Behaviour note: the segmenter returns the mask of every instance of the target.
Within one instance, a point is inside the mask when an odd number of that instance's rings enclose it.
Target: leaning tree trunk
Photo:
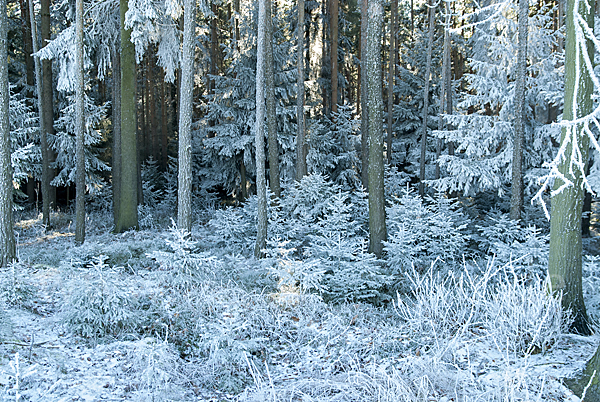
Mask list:
[[[510,208],[510,218],[514,220],[520,220],[523,207],[523,153],[525,122],[525,87],[526,73],[527,51],[528,27],[529,0],[519,0],[518,32],[519,42],[517,61],[517,72],[515,94],[515,122],[513,148],[512,171],[511,199]]]
[[[184,0],[184,19],[183,50],[181,72],[180,106],[179,115],[179,128],[178,175],[178,227],[186,233],[191,233],[191,207],[192,167],[192,150],[191,137],[193,85],[193,60],[195,21],[195,0]]]
[[[84,81],[83,42],[83,0],[77,0],[76,4],[76,102],[75,108],[76,118],[75,128],[76,136],[76,217],[75,242],[79,244],[83,243],[85,239],[85,201],[86,181],[84,144],[85,130],[85,104]]]
[[[279,167],[279,146],[277,136],[277,130],[276,107],[274,89],[274,70],[273,47],[273,17],[271,9],[271,0],[267,0],[266,37],[265,74],[266,84],[266,116],[268,132],[269,167],[270,189],[274,196],[281,197],[281,191]]]
[[[304,21],[305,9],[304,0],[298,0],[298,23],[297,32],[298,46],[297,53],[298,74],[297,116],[298,125],[297,127],[296,152],[297,157],[296,164],[296,180],[300,181],[307,173],[306,156],[305,119],[304,111],[305,101],[304,64]]]
[[[256,125],[255,129],[256,135],[255,139],[256,157],[256,177],[257,199],[258,204],[257,211],[257,237],[255,245],[255,255],[258,259],[263,255],[263,251],[266,247],[267,227],[267,207],[266,190],[264,138],[265,108],[265,79],[266,61],[267,15],[267,0],[259,0],[258,28],[257,51],[256,86]]]
[[[120,174],[121,178],[118,220],[114,231],[118,233],[131,229],[138,229],[137,207],[138,203],[138,164],[136,126],[136,67],[134,46],[130,39],[131,30],[125,29],[124,23],[128,5],[128,0],[120,0],[121,28],[121,129],[121,170]]]
[[[0,0],[0,100],[2,103],[0,106],[0,266],[5,266],[16,257],[13,217],[13,195],[9,119],[9,97],[8,74],[8,51],[7,53],[8,41],[7,37],[8,29],[8,24],[6,0]]]
[[[422,126],[421,147],[419,185],[419,192],[420,196],[424,196],[424,185],[426,161],[427,139],[427,125],[429,101],[429,92],[432,58],[433,35],[435,27],[435,7],[430,1],[429,10],[429,30],[428,34],[427,57],[425,76],[424,81],[423,118]]]
[[[369,138],[369,154],[368,173],[369,193],[368,197],[369,203],[369,250],[381,259],[383,252],[383,243],[387,238],[385,215],[383,141],[383,109],[381,55],[381,48],[383,17],[383,0],[369,1],[368,7],[369,21],[367,41],[367,62],[369,109],[369,122],[368,126]]]
[[[555,180],[553,196],[551,200],[551,219],[549,265],[549,275],[553,292],[562,293],[562,304],[565,309],[571,310],[574,318],[571,328],[573,332],[586,335],[591,334],[582,291],[582,249],[581,220],[584,191],[582,183],[589,152],[589,137],[584,131],[584,123],[562,127],[561,144],[566,144],[564,155],[559,164],[558,170],[570,184],[559,178]],[[582,118],[591,112],[593,86],[589,72],[584,61],[585,51],[593,59],[593,47],[590,40],[585,43],[578,43],[576,29],[581,27],[575,17],[576,9],[589,26],[593,27],[594,15],[594,1],[589,8],[584,1],[577,0],[568,0],[565,58],[565,94],[563,119],[567,122]],[[580,166],[575,165],[571,159],[578,159]]]

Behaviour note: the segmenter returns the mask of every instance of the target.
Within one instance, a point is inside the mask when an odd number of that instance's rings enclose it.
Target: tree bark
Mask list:
[[[178,227],[186,233],[191,233],[191,208],[192,160],[191,132],[192,116],[193,108],[192,104],[193,92],[193,62],[195,19],[195,0],[184,0],[184,20],[183,51],[181,73],[181,82],[180,105],[179,132],[178,173]]]
[[[338,42],[339,8],[339,0],[331,0],[330,31],[331,29],[331,50],[330,54],[331,62],[331,108],[332,112],[337,113],[338,107]]]
[[[137,212],[138,198],[138,166],[137,143],[136,102],[136,66],[134,46],[130,39],[131,31],[124,28],[125,14],[129,5],[127,0],[120,0],[121,26],[121,143],[121,178],[118,221],[115,227],[115,232],[119,233],[131,229],[138,229],[138,216]]]
[[[0,222],[0,266],[5,266],[16,258],[16,254],[13,215],[13,195],[10,134],[9,113],[8,59],[8,26],[7,7],[6,0],[0,0],[0,100],[2,103],[0,107]]]
[[[397,20],[398,0],[392,0],[391,4],[390,31],[390,57],[388,91],[388,104],[387,135],[387,147],[386,151],[387,157],[387,164],[391,166],[392,158],[392,148],[393,126],[394,87],[396,72],[395,64],[396,66],[396,46]]]
[[[369,134],[369,162],[368,166],[369,196],[369,251],[381,259],[383,252],[383,243],[387,238],[385,215],[383,144],[383,109],[381,57],[381,49],[383,18],[383,0],[370,0],[368,4],[369,25],[368,30],[367,57],[368,87],[370,105],[368,130]]]
[[[549,275],[553,292],[562,292],[562,304],[565,309],[571,310],[574,318],[571,331],[584,335],[592,334],[582,294],[582,251],[581,220],[584,191],[582,185],[583,180],[581,167],[571,166],[571,157],[575,151],[573,143],[577,144],[583,163],[587,163],[589,151],[589,139],[581,123],[562,128],[561,143],[570,138],[570,140],[557,170],[573,183],[552,196],[551,203],[551,219],[549,265]],[[585,52],[593,59],[593,47],[591,41],[587,41],[586,45],[578,44],[575,31],[575,0],[569,0],[567,4],[565,64],[565,94],[563,119],[568,122],[587,115],[592,111],[591,95],[593,91],[593,86],[589,72],[586,68],[583,57],[580,53]],[[591,7],[586,7],[585,2],[576,1],[579,5],[578,12],[591,28],[593,27],[594,15],[594,2],[589,3]],[[561,179],[555,179],[554,190],[557,191],[563,183]]]
[[[84,148],[85,126],[85,103],[84,80],[83,39],[83,0],[76,0],[76,63],[77,67],[76,72],[76,103],[75,107],[76,117],[75,132],[76,130],[76,219],[75,242],[79,244],[83,243],[85,239],[85,203],[86,181],[85,157]]]
[[[429,96],[430,77],[431,73],[432,55],[433,37],[435,26],[435,7],[431,1],[429,3],[429,29],[428,34],[427,57],[426,68],[424,80],[423,108],[421,146],[420,164],[419,185],[419,193],[422,198],[424,194],[424,185],[426,161],[427,139],[427,124],[428,118]]]
[[[369,112],[368,107],[367,63],[367,34],[368,20],[369,22],[367,11],[368,0],[361,0],[361,29],[360,33],[361,39],[360,48],[361,55],[360,66],[361,70],[360,74],[361,90],[361,153],[362,169],[361,174],[362,184],[365,190],[369,188],[368,181],[369,146],[368,141],[369,136],[368,131]]]
[[[443,130],[445,126],[442,115],[443,115],[444,111],[448,114],[452,114],[452,90],[451,61],[450,38],[449,32],[452,16],[449,3],[445,1],[445,13],[444,34],[444,38],[442,64],[440,100],[440,112],[438,130]],[[436,161],[438,161],[441,153],[443,143],[441,138],[438,138],[436,145]],[[435,179],[440,179],[440,168],[439,163],[436,163],[435,174]]]
[[[261,258],[266,245],[267,229],[267,208],[266,189],[265,166],[264,139],[265,107],[265,76],[266,64],[267,14],[267,0],[259,0],[257,51],[256,86],[256,124],[255,131],[256,135],[255,139],[256,157],[256,176],[257,198],[258,205],[257,212],[257,237],[255,247],[255,254],[256,258]]]
[[[304,110],[305,102],[305,84],[304,80],[305,76],[304,67],[304,37],[305,7],[304,0],[298,0],[298,25],[297,30],[298,47],[297,52],[298,78],[297,87],[298,85],[297,106],[297,126],[296,153],[297,157],[296,164],[296,180],[300,181],[307,173],[306,157],[305,120]]]
[[[48,118],[45,116],[48,112],[43,97],[42,71],[39,57],[34,57],[35,69],[35,77],[37,97],[37,102],[39,115],[40,144],[42,159],[42,175],[41,182],[42,204],[42,222],[46,227],[50,227],[50,201],[49,190],[50,186],[49,163],[49,153],[47,137],[48,130],[47,129]],[[29,12],[31,27],[33,53],[37,53],[39,49],[37,37],[37,26],[35,20],[35,16],[33,0],[29,0]]]
[[[112,175],[113,205],[113,215],[115,228],[117,224],[119,215],[121,180],[121,76],[120,55],[118,50],[114,48],[112,56],[112,102],[113,152]]]
[[[274,87],[275,87],[274,78],[273,41],[273,17],[272,13],[271,0],[267,0],[266,41],[265,70],[266,88],[266,116],[268,133],[269,167],[270,189],[274,196],[281,197],[281,191],[279,167],[279,146],[277,136],[277,124],[276,107]]]
[[[54,114],[52,60],[42,60],[42,106],[45,111],[44,115],[45,121],[45,130],[48,136],[54,135]],[[49,210],[56,208],[56,186],[49,185],[55,176],[55,169],[50,166],[55,159],[55,154],[51,147],[46,145],[48,178],[48,198]],[[41,30],[42,46],[45,46],[47,42],[51,39],[51,27],[50,4],[50,0],[41,0]],[[50,218],[48,218],[46,225],[50,225]]]
[[[525,120],[525,110],[527,106],[525,102],[525,90],[527,51],[529,0],[519,0],[518,31],[519,44],[517,58],[517,67],[515,89],[515,122],[513,148],[512,171],[511,199],[510,208],[510,218],[514,220],[520,220],[523,209],[523,155]]]

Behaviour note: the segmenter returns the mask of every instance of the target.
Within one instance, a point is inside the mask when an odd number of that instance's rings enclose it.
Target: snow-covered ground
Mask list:
[[[579,401],[560,381],[580,370],[598,346],[598,336],[584,337],[560,333],[561,318],[551,300],[518,300],[519,295],[542,298],[544,289],[508,281],[500,298],[485,290],[488,282],[462,277],[450,282],[425,274],[416,281],[411,299],[400,298],[382,307],[364,304],[327,305],[316,295],[295,293],[289,289],[263,290],[268,279],[257,260],[211,251],[200,226],[193,235],[203,245],[196,251],[169,246],[174,232],[154,230],[109,235],[103,226],[90,229],[84,246],[75,246],[68,220],[49,233],[42,232],[37,219],[18,222],[20,262],[2,272],[0,292],[8,304],[0,317],[0,401],[119,401],[123,400],[240,401],[318,400],[329,401],[443,401],[530,400]],[[586,302],[593,318],[600,317],[595,260],[588,260],[585,271]],[[528,323],[530,318],[543,317],[540,322]]]

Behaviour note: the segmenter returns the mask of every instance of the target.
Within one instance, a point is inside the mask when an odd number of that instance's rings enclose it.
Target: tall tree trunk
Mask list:
[[[125,15],[128,7],[128,0],[120,0],[121,28],[121,145],[121,178],[118,221],[115,227],[115,232],[119,233],[131,229],[138,229],[138,216],[137,212],[138,198],[138,171],[136,107],[136,66],[134,46],[130,39],[131,31],[124,28]]]
[[[20,0],[22,32],[23,41],[24,61],[25,61],[26,83],[28,87],[26,93],[28,98],[33,98],[34,74],[34,70],[35,68],[33,56],[32,57],[33,51],[32,36],[30,18],[30,14],[28,0]]]
[[[441,77],[442,79],[439,104],[440,102],[440,112],[438,130],[443,130],[445,126],[442,115],[443,115],[444,111],[448,114],[452,114],[452,88],[451,65],[450,34],[449,36],[451,20],[452,16],[449,3],[445,1],[445,12],[444,35],[442,69]],[[436,161],[439,161],[443,144],[441,138],[438,138],[436,145]],[[435,179],[440,179],[440,169],[439,162],[436,162],[435,175]]]
[[[212,1],[211,8],[214,15],[211,19],[210,24],[210,42],[211,40],[210,49],[210,75],[216,75],[217,55],[218,48],[217,25],[217,18],[218,14],[217,5]],[[209,94],[214,93],[215,86],[214,79],[210,77],[208,90]]]
[[[271,0],[267,0],[267,12],[266,53],[265,57],[266,69],[266,114],[268,133],[269,166],[270,188],[271,192],[277,197],[281,197],[281,191],[279,167],[279,146],[277,136],[277,122],[274,86],[273,35],[273,16],[271,10]]]
[[[42,178],[41,182],[42,202],[42,222],[46,227],[50,227],[50,203],[49,190],[50,186],[49,163],[49,154],[47,136],[48,131],[47,128],[48,119],[45,115],[49,112],[46,108],[47,104],[43,102],[43,97],[42,71],[39,57],[34,57],[35,67],[35,77],[39,116],[40,144],[42,159]],[[35,15],[34,11],[33,0],[29,0],[29,12],[31,27],[33,53],[35,53],[39,50],[38,43],[37,26],[35,20]]]
[[[256,87],[256,126],[255,130],[256,134],[255,142],[256,154],[256,177],[257,199],[258,204],[257,211],[257,237],[255,247],[255,256],[258,258],[262,257],[266,245],[267,229],[267,209],[266,188],[265,165],[264,139],[265,107],[265,85],[267,34],[267,15],[268,7],[267,0],[259,0],[258,27],[257,50]]]
[[[387,238],[385,215],[383,141],[383,109],[381,57],[383,16],[383,0],[369,0],[368,9],[369,18],[367,52],[367,62],[369,102],[369,122],[368,126],[369,138],[369,162],[368,166],[369,198],[369,251],[381,259],[383,252],[383,243]]]
[[[369,176],[368,171],[369,156],[368,131],[369,112],[368,107],[367,63],[367,49],[368,13],[368,0],[361,0],[361,29],[360,33],[361,39],[360,47],[361,57],[360,63],[361,69],[360,75],[361,91],[361,155],[362,167],[361,176],[364,189],[369,189],[368,180]]]
[[[195,0],[184,0],[184,20],[183,51],[181,71],[181,79],[179,135],[179,146],[178,159],[179,163],[178,176],[178,227],[187,233],[191,233],[191,212],[192,162],[191,129],[193,106],[192,108],[193,88],[193,62],[195,19]]]
[[[396,74],[395,64],[396,66],[396,46],[397,20],[398,0],[392,0],[391,5],[390,30],[390,60],[389,71],[388,94],[388,99],[387,140],[387,148],[386,152],[388,165],[391,165],[392,159],[392,148],[393,126],[394,87],[394,83]]]
[[[75,107],[76,115],[76,122],[75,126],[76,136],[76,217],[75,242],[79,244],[83,243],[85,239],[85,202],[86,180],[85,157],[84,148],[85,126],[85,100],[84,83],[83,36],[83,0],[76,0],[76,103]]]
[[[44,114],[45,121],[44,126],[48,136],[54,135],[54,114],[52,60],[42,60],[42,106],[45,111]],[[56,186],[49,185],[55,176],[55,169],[50,166],[56,157],[53,150],[49,145],[46,145],[48,178],[48,198],[49,210],[56,207]],[[50,0],[41,0],[41,30],[42,46],[45,46],[51,37]],[[46,225],[50,225],[50,219],[49,217]],[[42,194],[45,192],[42,188]]]
[[[168,163],[168,113],[167,113],[170,102],[170,98],[168,98],[167,92],[166,88],[168,84],[165,81],[165,75],[161,68],[161,92],[160,94],[161,98],[161,102],[160,106],[161,110],[161,131],[160,154],[160,164],[163,170],[166,171]]]
[[[424,185],[426,161],[427,139],[427,126],[429,102],[429,91],[431,70],[432,56],[433,36],[435,28],[435,7],[431,1],[429,3],[429,24],[426,68],[424,80],[423,117],[422,127],[421,146],[419,184],[419,193],[422,197],[424,194]]]
[[[149,128],[148,133],[149,137],[149,150],[148,155],[152,156],[154,160],[157,160],[157,127],[156,112],[154,90],[154,86],[156,85],[154,77],[154,55],[149,51],[147,62],[147,81],[146,79],[147,91],[146,93],[148,106],[147,108],[148,112]]]
[[[525,87],[527,55],[528,24],[529,0],[519,0],[518,32],[519,42],[517,61],[517,72],[515,92],[515,132],[513,144],[512,175],[511,195],[510,218],[514,220],[520,220],[523,207],[523,153],[525,122],[525,110],[527,106],[525,102]]]
[[[331,109],[331,94],[330,77],[331,71],[327,71],[330,69],[330,34],[329,36],[330,25],[329,0],[323,0],[322,7],[322,19],[323,23],[322,28],[322,38],[321,42],[322,46],[321,69],[322,95],[323,116],[329,116]]]
[[[121,177],[121,77],[120,54],[118,50],[114,49],[112,53],[112,103],[113,149],[112,178],[113,202],[113,215],[115,227],[117,225],[119,213],[120,201]]]
[[[298,0],[298,30],[297,34],[298,44],[297,55],[298,75],[297,116],[297,126],[296,153],[297,157],[296,164],[296,180],[299,181],[307,174],[306,155],[305,122],[304,108],[305,104],[304,61],[304,37],[305,7],[304,0]]]
[[[10,134],[9,115],[8,58],[8,26],[7,7],[6,0],[0,0],[0,99],[1,103],[0,108],[0,219],[0,266],[5,266],[16,258],[16,254],[13,215],[13,195]]]
[[[568,141],[564,155],[558,167],[559,172],[573,183],[559,191],[564,181],[556,178],[554,186],[555,193],[551,200],[551,219],[549,265],[549,275],[553,292],[562,292],[562,306],[572,311],[574,320],[571,326],[572,331],[586,335],[591,334],[582,291],[582,252],[581,219],[584,190],[582,186],[583,181],[581,168],[573,165],[571,160],[574,152],[580,152],[582,162],[587,164],[589,149],[589,138],[583,130],[583,124],[576,124],[562,128],[561,145]],[[586,7],[586,2],[575,0],[568,0],[567,5],[567,21],[565,59],[565,93],[563,119],[568,122],[588,115],[592,109],[591,95],[593,91],[593,86],[589,72],[586,67],[582,53],[586,52],[593,59],[593,47],[590,40],[585,45],[577,43],[575,12],[575,4],[578,3],[578,12],[591,28],[593,27],[594,15],[594,2],[589,3],[590,7]],[[578,150],[574,149],[576,143]]]
[[[331,0],[331,13],[330,17],[331,37],[331,50],[330,54],[331,60],[331,110],[335,113],[337,113],[338,99],[338,35],[339,4],[338,0]]]

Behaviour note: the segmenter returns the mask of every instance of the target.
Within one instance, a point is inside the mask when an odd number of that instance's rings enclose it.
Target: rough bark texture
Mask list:
[[[397,22],[398,0],[392,0],[391,4],[390,31],[390,56],[388,90],[388,100],[387,137],[387,145],[386,153],[388,165],[391,165],[392,159],[392,148],[393,126],[394,87],[394,83],[396,74],[396,44]]]
[[[271,8],[271,0],[267,0],[266,21],[266,46],[265,65],[266,69],[265,73],[266,85],[266,115],[268,134],[269,166],[270,190],[277,197],[281,197],[281,191],[279,167],[279,146],[277,136],[277,123],[276,108],[274,88],[274,72],[273,49],[273,17]]]
[[[452,15],[451,12],[449,2],[445,2],[445,17],[442,71],[442,79],[440,95],[440,115],[438,129],[442,131],[445,125],[441,115],[444,111],[448,114],[452,114],[452,88],[451,65],[450,37],[449,33]],[[439,160],[443,144],[442,139],[438,139],[436,146],[436,160]],[[439,163],[436,163],[435,175],[435,179],[440,179],[440,168]]]
[[[76,133],[76,217],[75,242],[79,244],[83,243],[85,239],[85,201],[86,181],[84,144],[85,128],[85,109],[84,76],[83,47],[83,0],[76,0],[76,63],[77,67],[76,72],[76,103],[75,107],[76,117],[75,129]]]
[[[429,99],[429,92],[432,58],[433,35],[435,27],[435,7],[429,1],[429,24],[427,52],[427,57],[424,88],[423,101],[422,133],[421,140],[420,170],[419,177],[419,193],[422,197],[424,194],[424,185],[426,161],[427,139],[427,128]]]
[[[298,77],[297,85],[298,89],[297,102],[297,116],[298,128],[296,143],[296,153],[297,157],[296,164],[296,180],[299,181],[307,174],[307,169],[306,158],[307,154],[305,132],[305,117],[304,113],[305,99],[305,84],[304,80],[305,76],[304,67],[304,22],[305,16],[304,7],[305,9],[304,0],[298,0],[298,25],[297,30],[298,47],[297,51]]]
[[[595,353],[587,363],[582,373],[577,377],[573,379],[566,379],[565,384],[569,388],[578,396],[581,397],[584,389],[589,385],[586,391],[584,401],[595,402],[600,401],[600,347],[598,347]]]
[[[121,75],[120,56],[119,52],[115,49],[112,55],[112,107],[113,148],[112,169],[111,168],[112,178],[113,202],[113,214],[115,227],[118,221],[120,202],[121,176],[121,88]]]
[[[525,124],[525,87],[527,55],[528,23],[529,0],[519,0],[518,32],[519,44],[517,58],[517,72],[515,94],[515,121],[513,147],[512,172],[510,218],[514,220],[520,220],[523,207],[523,148]]]
[[[137,213],[138,197],[138,164],[136,126],[136,70],[134,45],[130,40],[131,31],[124,28],[125,15],[128,5],[128,0],[121,0],[120,4],[121,22],[121,166],[121,182],[120,201],[118,221],[114,228],[116,233],[138,228],[138,217]]]
[[[46,105],[43,100],[42,67],[39,57],[34,57],[35,67],[35,77],[37,97],[37,102],[39,115],[40,144],[42,159],[42,175],[41,182],[42,204],[42,222],[46,227],[50,227],[50,197],[49,192],[50,186],[49,163],[49,154],[47,136],[47,126],[48,120],[46,116],[48,112]],[[37,26],[35,20],[35,16],[33,0],[29,0],[29,12],[31,28],[33,53],[37,53],[39,49],[38,43]]]
[[[337,113],[338,99],[338,46],[339,4],[338,0],[331,0],[331,13],[330,17],[331,21],[330,25],[331,33],[331,51],[330,55],[331,59],[331,108],[332,112]]]
[[[178,184],[178,228],[188,233],[191,233],[191,212],[192,162],[191,129],[193,107],[192,109],[193,86],[193,63],[195,8],[195,0],[184,0],[184,19],[183,50],[181,72],[181,85],[179,119]]]
[[[258,259],[263,255],[263,251],[266,247],[267,227],[267,209],[266,188],[264,143],[265,103],[265,67],[267,19],[267,0],[259,0],[258,29],[257,50],[256,87],[256,124],[255,131],[256,135],[255,139],[256,157],[256,177],[257,199],[258,204],[257,213],[257,237],[255,247],[255,255]]]
[[[379,258],[383,257],[383,243],[387,238],[385,215],[383,144],[383,109],[381,57],[381,48],[383,17],[383,0],[370,0],[368,6],[369,20],[367,46],[367,61],[369,108],[369,122],[368,126],[369,138],[369,161],[368,165],[369,199],[369,250]]]
[[[369,156],[368,133],[368,121],[369,117],[368,104],[367,65],[367,33],[368,21],[367,6],[368,0],[361,0],[361,41],[360,45],[361,51],[361,71],[360,73],[361,89],[361,155],[362,169],[361,174],[362,184],[365,189],[369,189],[368,182],[368,166]]]
[[[10,262],[15,259],[16,254],[13,218],[13,195],[10,138],[9,113],[8,61],[7,47],[8,43],[7,37],[8,27],[7,9],[6,0],[0,0],[0,101],[2,104],[0,106],[0,266],[5,266]]]
[[[584,192],[582,186],[582,172],[576,166],[570,167],[571,157],[574,151],[572,142],[567,146],[565,157],[558,167],[560,172],[574,183],[551,198],[551,220],[549,266],[549,275],[553,292],[562,292],[562,306],[572,311],[574,319],[571,329],[574,332],[587,335],[591,333],[582,292],[582,252],[581,219]],[[590,113],[592,106],[591,96],[593,87],[589,73],[585,68],[582,55],[579,62],[580,70],[576,69],[577,45],[574,16],[575,0],[569,0],[567,4],[566,26],[565,81],[565,95],[563,119],[567,121],[576,119]],[[581,124],[562,128],[561,143],[568,136],[576,139],[583,161],[587,162],[589,150],[589,138],[584,133]],[[580,1],[578,11],[591,27],[593,26],[594,2],[589,8],[585,6],[585,2]],[[587,54],[593,55],[591,42],[587,42]],[[555,182],[555,189],[562,185],[562,180],[558,179]]]
[[[42,95],[43,107],[46,112],[44,113],[45,123],[45,130],[48,135],[52,135],[55,133],[54,126],[54,105],[53,98],[54,92],[53,87],[52,60],[42,60],[42,79],[43,93]],[[51,38],[50,0],[41,0],[41,30],[42,46],[45,46]],[[50,166],[55,159],[55,154],[51,147],[47,147],[48,169],[48,182],[50,183],[56,175],[55,169]],[[56,187],[49,184],[49,204],[51,209],[56,208]]]

